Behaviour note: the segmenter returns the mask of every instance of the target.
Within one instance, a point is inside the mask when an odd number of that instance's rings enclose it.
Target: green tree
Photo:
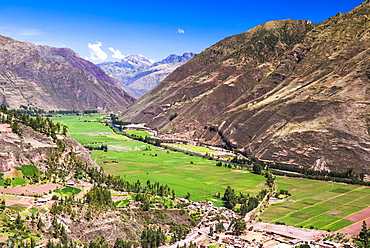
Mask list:
[[[359,234],[358,239],[362,244],[362,247],[367,248],[369,248],[370,246],[370,229],[367,228],[367,225],[365,221],[363,221],[362,228]]]
[[[255,175],[256,174],[260,175],[262,172],[262,167],[258,162],[254,162],[253,165],[252,171]]]
[[[235,235],[239,236],[246,228],[246,222],[242,218],[240,219],[235,219],[231,221],[229,228]]]

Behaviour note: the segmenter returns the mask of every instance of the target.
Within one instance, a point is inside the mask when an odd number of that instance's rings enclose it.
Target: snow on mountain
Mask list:
[[[119,62],[106,62],[98,64],[107,74],[116,79],[130,94],[136,98],[140,98],[144,94],[153,88],[159,83],[168,75],[174,71],[177,67],[185,63],[196,55],[193,53],[185,53],[182,55],[171,54],[166,58],[158,62],[149,59],[142,55],[128,55]]]

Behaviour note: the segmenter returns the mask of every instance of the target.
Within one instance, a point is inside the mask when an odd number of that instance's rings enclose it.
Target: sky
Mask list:
[[[340,12],[345,13],[359,5],[364,0],[312,0],[308,1],[286,0],[277,1],[235,0],[212,1],[208,0],[173,0],[169,1],[153,0],[128,1],[124,0],[107,0],[103,1],[69,0],[58,1],[44,0],[0,0],[0,34],[18,40],[31,42],[36,44],[70,48],[83,57],[97,64],[106,61],[119,61],[125,56],[131,54],[135,55],[139,54],[155,61],[161,60],[172,54],[180,55],[186,52],[199,53],[214,44],[226,37],[244,32],[258,25],[269,21],[290,19],[301,20],[310,20],[314,23],[319,23]]]

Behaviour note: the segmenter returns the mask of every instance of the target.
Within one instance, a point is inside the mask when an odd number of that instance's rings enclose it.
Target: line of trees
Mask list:
[[[4,123],[10,124],[13,131],[19,135],[22,135],[22,131],[19,126],[19,123],[21,123],[32,128],[34,130],[53,138],[54,140],[58,140],[56,134],[59,133],[66,135],[68,128],[64,125],[60,124],[59,122],[55,123],[47,117],[45,119],[38,115],[34,118],[27,114],[19,110],[10,110],[4,105],[0,105],[0,109],[1,115],[1,122]]]

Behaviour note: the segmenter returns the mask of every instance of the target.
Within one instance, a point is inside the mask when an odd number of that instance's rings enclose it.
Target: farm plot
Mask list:
[[[370,187],[363,187],[355,185],[348,185],[336,183],[293,178],[278,177],[278,183],[279,189],[284,189],[289,191],[293,196],[291,197],[292,201],[287,201],[274,204],[267,209],[260,217],[262,221],[271,222],[278,222],[300,227],[311,228],[315,228],[327,230],[336,231],[352,224],[346,217],[351,215],[367,207],[370,202],[368,200],[370,191]]]
[[[179,152],[168,151],[142,142],[131,140],[123,136],[114,134],[107,126],[94,120],[100,116],[91,115],[88,117],[78,117],[74,116],[55,118],[52,120],[59,121],[70,128],[70,136],[76,138],[80,143],[87,144],[92,147],[104,144],[108,146],[108,152],[97,150],[92,150],[92,158],[103,168],[107,174],[118,175],[131,182],[135,182],[139,180],[142,182],[150,181],[168,185],[171,188],[175,190],[178,197],[183,197],[189,192],[191,196],[190,199],[195,201],[206,200],[211,200],[218,206],[222,205],[221,199],[213,197],[216,193],[223,194],[227,186],[231,186],[237,192],[241,192],[254,195],[264,188],[265,177],[248,173],[241,173],[232,169],[216,167],[214,161],[194,156],[189,156]],[[145,133],[134,133],[138,135],[145,135]]]
[[[69,186],[66,187],[62,189],[60,189],[53,191],[61,195],[61,197],[68,197],[72,195],[76,195],[80,193],[83,190],[79,189]]]
[[[178,197],[183,197],[189,192],[192,200],[199,201],[201,200],[212,199],[217,206],[221,204],[220,199],[212,197],[216,193],[223,194],[228,184],[238,192],[248,193],[253,195],[264,188],[265,177],[248,173],[242,173],[226,168],[214,166],[216,162],[198,157],[194,156],[188,156],[183,153],[163,150],[147,150],[155,147],[144,144],[141,150],[134,150],[131,142],[122,142],[121,145],[128,144],[127,151],[123,152],[110,149],[108,144],[108,152],[98,151],[92,151],[92,158],[109,174],[118,175],[131,182],[135,182],[138,180],[144,182],[148,181],[166,184],[171,188],[175,190]]]

